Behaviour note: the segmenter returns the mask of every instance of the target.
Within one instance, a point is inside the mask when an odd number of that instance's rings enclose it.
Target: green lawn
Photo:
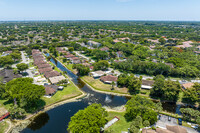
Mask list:
[[[42,101],[43,99],[46,103],[46,105],[49,105],[54,103],[60,101],[67,99],[68,99],[81,95],[81,92],[79,90],[74,84],[71,83],[61,91],[57,91],[55,95],[54,95],[50,98],[42,97]]]
[[[105,84],[98,79],[94,79],[93,77],[88,76],[84,76],[80,78],[92,87],[97,90],[105,91],[110,92],[118,93],[123,94],[129,94],[128,91],[128,89],[126,88],[121,88],[115,87],[114,90],[111,90],[112,86],[111,88],[111,85],[107,84]]]
[[[0,133],[4,133],[8,127],[9,126],[7,122],[5,121],[1,121],[0,124]]]
[[[0,99],[0,115],[2,110],[3,111],[5,109],[7,109],[8,110],[12,104],[12,101],[4,100]]]
[[[34,67],[35,67],[33,63],[34,62],[30,62],[29,64],[29,68]]]
[[[109,120],[113,119],[116,115],[120,120],[115,123],[110,127],[107,129],[105,130],[112,130],[113,132],[114,133],[121,133],[121,131],[128,131],[129,126],[130,128],[130,123],[132,122],[127,122],[125,118],[124,117],[125,112],[108,112],[108,115],[107,120]]]

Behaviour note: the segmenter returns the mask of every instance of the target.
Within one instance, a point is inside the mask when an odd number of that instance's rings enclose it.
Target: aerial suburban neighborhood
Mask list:
[[[178,2],[178,0],[171,1],[145,0],[141,1],[135,0],[113,0],[99,1],[83,0],[65,1],[61,0],[27,1],[0,0],[1,11],[0,20],[0,133],[200,133],[200,27],[199,8],[200,2],[195,0]]]

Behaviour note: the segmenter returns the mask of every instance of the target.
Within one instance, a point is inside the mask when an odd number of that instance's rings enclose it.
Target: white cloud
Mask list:
[[[115,0],[118,2],[129,2],[133,0],[131,0]]]

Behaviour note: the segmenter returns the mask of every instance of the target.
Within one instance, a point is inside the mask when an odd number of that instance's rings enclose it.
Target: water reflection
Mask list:
[[[48,124],[49,119],[49,115],[45,112],[46,113],[42,113],[37,116],[34,120],[28,127],[29,128],[34,131],[39,129],[43,127],[47,122]]]

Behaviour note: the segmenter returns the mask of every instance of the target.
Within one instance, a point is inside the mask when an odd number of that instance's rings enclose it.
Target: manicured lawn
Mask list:
[[[1,121],[0,124],[0,133],[4,133],[8,127],[9,126],[7,122],[5,121]]]
[[[113,92],[118,93],[125,94],[129,94],[128,91],[128,89],[126,88],[121,88],[115,87],[114,90],[111,90],[112,86],[111,88],[111,85],[107,84],[105,84],[98,79],[94,79],[93,77],[88,76],[84,76],[80,78],[83,80],[95,89],[103,91]]]
[[[150,94],[150,90],[142,89],[141,88],[140,94],[147,96],[151,95]]]
[[[128,131],[128,129],[130,126],[131,122],[127,122],[125,118],[124,117],[125,112],[108,112],[108,115],[107,120],[109,120],[113,119],[116,115],[120,120],[115,123],[110,127],[107,129],[105,130],[112,130],[113,132],[114,133],[121,133],[121,131]]]
[[[59,101],[72,98],[76,96],[81,95],[81,93],[78,88],[71,83],[61,91],[57,91],[55,95],[54,95],[50,98],[42,97],[42,98],[46,103],[46,105],[52,104]]]

